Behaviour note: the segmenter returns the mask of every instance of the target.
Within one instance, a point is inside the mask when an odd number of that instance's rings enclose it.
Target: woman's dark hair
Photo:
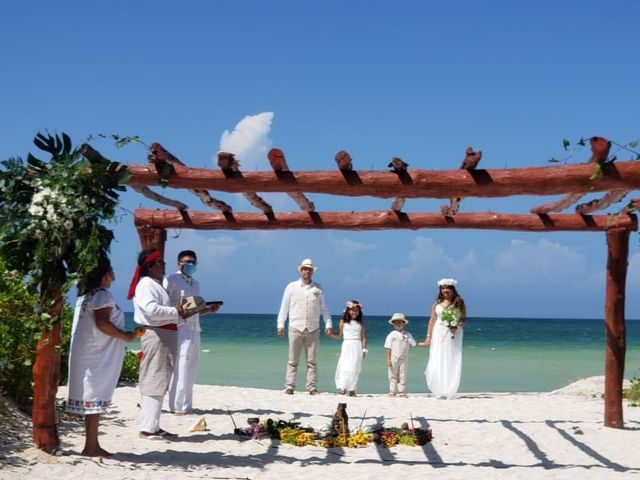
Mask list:
[[[102,280],[108,273],[112,271],[112,267],[109,258],[103,257],[98,261],[98,265],[81,280],[78,285],[78,295],[81,296],[101,286]]]
[[[466,317],[466,307],[464,301],[457,291],[454,285],[444,285],[439,287],[438,294],[436,300],[436,304],[441,303],[445,299],[441,289],[446,288],[450,288],[453,292],[453,299],[451,304],[460,311],[463,317]]]
[[[358,315],[354,320],[360,323],[362,323],[363,314],[362,312],[362,308],[360,304],[357,300],[351,300],[351,303],[358,307]],[[355,307],[348,308],[348,307],[343,311],[342,321],[346,323],[349,323],[352,319],[349,313],[349,310]]]
[[[144,277],[149,276],[149,269],[157,262],[148,263],[144,263],[145,259],[151,254],[155,252],[160,252],[157,248],[152,247],[144,250],[139,254],[137,262],[141,268],[140,273],[140,278]],[[162,257],[157,259],[161,262]]]

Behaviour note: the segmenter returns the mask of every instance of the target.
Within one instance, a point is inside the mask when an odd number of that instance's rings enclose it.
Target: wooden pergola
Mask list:
[[[623,429],[622,388],[626,349],[625,326],[625,290],[630,232],[639,229],[635,213],[640,201],[632,201],[615,214],[593,214],[619,201],[631,191],[640,188],[640,161],[613,162],[608,160],[610,143],[600,136],[590,139],[592,155],[586,164],[513,169],[478,169],[482,154],[468,147],[460,168],[455,170],[413,170],[399,158],[392,158],[388,171],[357,171],[348,152],[341,151],[335,156],[337,170],[292,172],[281,149],[272,149],[267,155],[273,170],[268,172],[242,172],[233,153],[218,152],[218,170],[188,167],[158,143],[153,143],[147,165],[128,165],[132,176],[128,184],[143,195],[172,209],[135,209],[134,218],[143,248],[154,246],[164,252],[167,229],[229,230],[322,229],[362,230],[444,228],[451,229],[483,229],[534,232],[576,231],[605,232],[608,252],[606,279],[605,324],[606,332],[604,425]],[[496,198],[520,195],[538,196],[563,194],[560,200],[532,207],[529,213],[502,214],[490,212],[459,213],[464,197]],[[352,212],[320,212],[306,195],[315,193],[352,197],[367,196],[392,200],[388,210]],[[186,204],[156,193],[149,188],[156,185],[189,190],[207,207],[216,211],[191,211]],[[301,211],[277,212],[255,192],[281,192],[291,196]],[[437,198],[448,200],[438,212],[410,213],[403,210],[406,199]],[[257,212],[234,212],[228,204],[212,196],[210,191],[242,193]],[[576,205],[573,213],[560,213],[576,204],[585,194],[604,191],[602,198]],[[86,144],[81,152],[87,157],[101,155]]]

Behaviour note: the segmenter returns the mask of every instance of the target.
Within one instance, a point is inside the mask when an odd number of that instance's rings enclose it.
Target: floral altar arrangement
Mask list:
[[[324,429],[316,430],[311,427],[304,427],[298,422],[268,419],[261,422],[259,418],[253,417],[248,419],[249,428],[234,428],[234,434],[256,440],[264,438],[278,440],[283,443],[299,446],[313,445],[328,448],[358,448],[367,447],[370,443],[374,443],[384,448],[390,448],[397,445],[418,446],[424,445],[432,440],[433,436],[431,429],[412,428],[406,422],[399,428],[376,425],[365,430],[361,426],[352,432],[345,428],[346,404],[339,404],[338,409],[330,426]]]

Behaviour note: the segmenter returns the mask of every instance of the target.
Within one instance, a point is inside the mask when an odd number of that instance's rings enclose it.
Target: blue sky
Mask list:
[[[561,140],[600,135],[623,143],[639,139],[640,4],[632,0],[605,2],[584,1],[314,2],[272,1],[194,2],[2,2],[0,9],[0,159],[36,150],[30,140],[39,130],[66,131],[78,143],[91,134],[139,135],[148,142],[158,141],[192,167],[212,167],[225,130],[233,136],[226,140],[244,152],[243,167],[248,170],[269,170],[263,151],[272,145],[283,148],[293,170],[333,169],[335,152],[348,149],[357,169],[384,169],[392,156],[400,156],[414,168],[456,169],[468,144],[483,151],[483,168],[545,166],[549,158],[563,155]],[[167,260],[170,265],[179,249],[195,248],[200,256],[198,275],[206,298],[225,300],[225,312],[276,313],[285,284],[296,277],[299,260],[310,256],[319,267],[315,279],[323,284],[331,310],[338,314],[347,299],[361,299],[368,313],[425,315],[434,299],[437,278],[456,277],[472,316],[602,318],[606,248],[604,233],[533,234],[466,230],[431,230],[346,233],[341,231],[200,232],[168,231]],[[130,211],[140,206],[153,208],[157,205],[132,191],[123,195],[111,254],[118,278],[113,288],[120,305],[129,310],[125,295],[139,246]],[[461,211],[525,212],[548,198],[515,197],[501,200],[465,199]],[[627,316],[640,319],[640,256],[637,232],[631,235]],[[333,198],[310,194],[319,211],[388,209],[390,200]],[[118,150],[104,139],[93,144],[108,157],[129,163],[145,163],[146,151],[137,145]],[[443,200],[410,200],[406,211],[437,211]],[[240,195],[214,193],[240,211],[254,211]],[[278,212],[297,208],[285,195],[265,195]],[[167,195],[187,201],[193,210],[203,210],[196,198],[168,190]],[[581,151],[570,162],[586,161],[589,152]]]

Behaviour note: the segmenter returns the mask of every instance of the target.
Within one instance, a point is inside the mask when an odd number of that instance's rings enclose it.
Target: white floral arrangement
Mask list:
[[[314,285],[310,290],[313,295],[318,296],[322,293],[322,291],[319,287],[318,289],[318,285]]]
[[[451,305],[447,305],[449,306],[444,307],[441,316],[441,320],[444,325],[451,331],[451,338],[455,338],[455,330],[452,330],[459,326],[459,322],[461,314],[460,310]]]

